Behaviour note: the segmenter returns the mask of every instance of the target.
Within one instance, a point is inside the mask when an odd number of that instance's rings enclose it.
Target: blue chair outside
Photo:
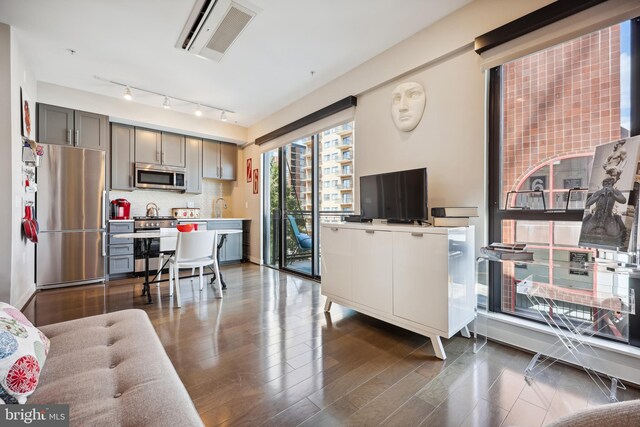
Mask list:
[[[312,249],[313,242],[311,237],[305,233],[301,233],[298,227],[295,219],[292,215],[288,215],[288,219],[291,225],[298,247],[295,252],[294,255],[302,251],[307,251]]]

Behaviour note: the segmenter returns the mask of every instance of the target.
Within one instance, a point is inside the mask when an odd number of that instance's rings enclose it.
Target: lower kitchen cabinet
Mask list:
[[[220,256],[218,261],[221,263],[226,263],[241,262],[243,257],[242,232],[240,233],[226,235],[226,240],[220,251]],[[220,230],[222,229],[243,230],[242,221],[228,220],[208,221],[208,230]]]
[[[134,224],[132,220],[131,222],[109,222],[108,257],[109,275],[127,274],[134,272],[134,250],[133,239],[123,239],[115,238],[114,234],[131,233],[134,231]]]

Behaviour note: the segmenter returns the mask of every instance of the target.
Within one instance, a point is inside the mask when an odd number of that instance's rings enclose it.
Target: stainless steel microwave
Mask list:
[[[180,167],[166,166],[151,164],[135,163],[135,187],[143,189],[153,189],[186,191],[186,169]]]

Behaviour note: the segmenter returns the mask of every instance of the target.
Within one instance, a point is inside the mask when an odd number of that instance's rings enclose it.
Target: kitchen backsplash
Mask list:
[[[167,216],[171,215],[171,209],[176,208],[187,207],[187,202],[193,202],[193,207],[201,209],[200,213],[202,218],[213,217],[214,203],[219,197],[223,197],[227,203],[228,209],[223,209],[222,217],[233,217],[231,210],[231,195],[234,184],[232,181],[221,181],[209,179],[203,179],[203,190],[202,194],[190,194],[166,191],[142,190],[136,190],[131,192],[117,191],[109,191],[109,200],[120,198],[127,199],[131,204],[131,216],[144,216],[146,213],[146,207],[147,203],[152,202],[156,203],[159,209],[159,216]]]

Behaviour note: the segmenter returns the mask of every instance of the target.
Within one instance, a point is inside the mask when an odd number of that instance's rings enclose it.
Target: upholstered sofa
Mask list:
[[[35,392],[28,398],[28,403],[37,404],[61,403],[70,405],[70,425],[76,426],[203,426],[202,422],[186,390],[167,355],[146,313],[141,310],[125,310],[116,312],[44,326],[39,329],[50,339],[50,349]]]
[[[578,412],[561,418],[547,425],[547,427],[631,427],[640,425],[640,400],[633,400],[631,401],[604,405]]]

